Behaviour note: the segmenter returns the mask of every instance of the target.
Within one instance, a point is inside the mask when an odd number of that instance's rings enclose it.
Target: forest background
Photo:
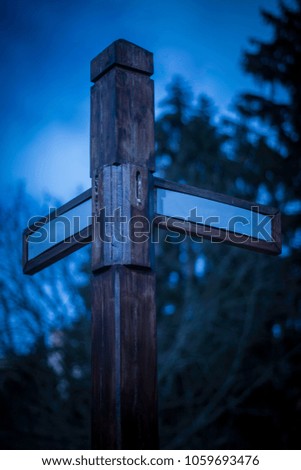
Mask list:
[[[278,207],[282,212],[283,254],[276,258],[227,246],[183,240],[179,245],[168,244],[162,239],[156,250],[158,321],[158,361],[160,446],[169,449],[291,449],[299,447],[298,431],[301,423],[301,341],[301,266],[301,158],[301,1],[296,0],[293,6],[282,2],[277,14],[263,10],[262,14],[272,33],[270,40],[254,39],[242,54],[243,71],[255,80],[258,91],[238,94],[231,114],[224,116],[217,112],[213,99],[205,95],[194,96],[185,78],[176,77],[171,81],[156,123],[157,174],[165,178]],[[11,190],[9,197],[1,199],[0,292],[0,443],[1,449],[89,449],[90,423],[90,339],[89,246],[33,277],[25,277],[21,271],[21,233],[32,213],[46,213],[48,205],[60,202],[46,195],[42,205],[29,195],[21,183]]]

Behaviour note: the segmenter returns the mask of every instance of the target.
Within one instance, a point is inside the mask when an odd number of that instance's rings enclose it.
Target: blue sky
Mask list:
[[[154,52],[155,74],[156,113],[160,111],[158,104],[165,95],[166,86],[176,74],[182,75],[191,86],[196,94],[207,93],[223,113],[227,111],[236,93],[254,86],[251,80],[240,69],[241,51],[248,46],[248,37],[269,38],[270,31],[260,18],[259,7],[277,11],[278,0],[122,0],[50,0],[1,0],[0,12],[1,24],[0,36],[1,46],[1,144],[0,197],[7,197],[7,190],[20,179],[26,182],[27,190],[41,202],[45,191],[64,202],[90,186],[89,173],[89,72],[90,60],[116,39],[124,38]]]

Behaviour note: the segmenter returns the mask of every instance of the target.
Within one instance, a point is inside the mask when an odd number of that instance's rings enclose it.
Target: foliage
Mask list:
[[[23,275],[21,269],[21,231],[26,226],[28,214],[40,213],[31,199],[26,194],[21,186],[9,203],[2,203],[0,208],[1,222],[10,220],[10,236],[6,237],[0,248],[0,283],[1,287],[0,306],[1,333],[0,338],[0,405],[1,411],[0,436],[1,448],[40,449],[89,448],[90,420],[89,414],[90,392],[90,344],[89,305],[86,289],[88,278],[81,270],[88,260],[86,249],[31,277]]]
[[[237,97],[235,120],[218,117],[210,98],[201,96],[195,106],[190,90],[180,78],[171,83],[161,116],[156,124],[157,164],[159,175],[169,179],[281,207],[283,216],[284,256],[274,258],[223,245],[182,238],[179,244],[162,232],[157,247],[158,355],[160,430],[162,448],[200,449],[297,448],[301,413],[299,380],[301,363],[300,241],[301,173],[299,149],[301,136],[300,61],[301,2],[297,1],[295,10],[282,3],[279,16],[263,12],[264,17],[275,33],[269,43],[253,39],[252,50],[244,53],[243,66],[260,84],[259,94],[249,93]],[[34,205],[20,189],[11,206],[1,205],[1,222],[10,220],[11,229],[0,248],[0,410],[1,414],[0,435],[2,448],[85,448],[89,447],[90,333],[88,278],[89,266],[86,248],[31,278],[22,276],[20,269],[20,233]]]
[[[282,211],[285,248],[284,256],[276,259],[223,246],[186,241],[178,245],[165,243],[158,247],[159,371],[159,387],[162,446],[168,448],[291,448],[298,446],[294,433],[300,422],[300,410],[298,376],[300,372],[300,244],[298,240],[300,232],[300,186],[299,182],[300,162],[300,76],[292,71],[300,68],[300,5],[295,13],[282,4],[281,19],[264,11],[264,16],[274,28],[274,37],[269,44],[255,41],[257,49],[244,55],[244,66],[247,72],[262,80],[260,92],[270,85],[281,84],[281,93],[271,86],[273,93],[269,97],[250,93],[237,97],[236,120],[223,119],[218,123],[207,99],[202,98],[200,107],[194,108],[185,86],[178,81],[172,84],[169,97],[164,104],[166,109],[157,124],[158,156],[161,173],[168,178],[280,207]]]

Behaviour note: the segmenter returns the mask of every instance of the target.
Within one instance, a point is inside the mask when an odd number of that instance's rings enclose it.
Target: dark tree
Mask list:
[[[301,135],[301,91],[300,87],[301,79],[301,0],[295,0],[295,8],[290,7],[284,3],[280,3],[280,16],[274,15],[266,11],[262,12],[263,17],[273,31],[273,38],[268,42],[252,39],[252,50],[245,53],[243,63],[244,70],[260,83],[260,93],[246,93],[240,96],[237,103],[238,112],[249,121],[255,121],[262,127],[261,138],[258,143],[258,154],[264,155],[263,169],[265,173],[267,187],[272,198],[280,204],[284,213],[285,233],[292,243],[293,232],[301,223],[290,213],[300,211],[301,195],[301,161],[300,157]]]
[[[89,296],[87,289],[89,278],[84,270],[89,258],[84,249],[32,277],[22,275],[21,258],[21,235],[30,214],[44,214],[47,208],[40,209],[21,187],[16,191],[11,191],[11,199],[9,203],[0,203],[1,221],[9,221],[10,229],[0,246],[0,410],[1,417],[0,428],[0,449],[64,449],[89,448],[90,420],[90,329]]]
[[[165,102],[166,110],[157,123],[158,157],[160,171],[168,178],[280,207],[283,214],[284,225],[285,257],[272,258],[227,247],[186,241],[177,245],[165,242],[158,246],[159,360],[160,408],[162,445],[168,448],[293,448],[297,445],[295,432],[300,424],[300,414],[298,377],[300,373],[300,264],[298,240],[300,236],[300,198],[298,182],[301,167],[298,152],[300,137],[298,98],[300,78],[289,69],[285,80],[278,77],[277,72],[290,64],[300,64],[300,8],[294,13],[282,4],[279,18],[265,12],[264,16],[273,26],[274,36],[270,43],[255,42],[256,50],[245,54],[245,69],[261,80],[260,92],[270,90],[268,95],[245,94],[238,99],[236,120],[218,125],[207,99],[202,98],[200,108],[193,107],[191,97],[179,80],[171,85],[169,97]],[[283,52],[278,44],[281,36],[287,48]]]
[[[237,98],[235,121],[218,120],[212,102],[203,95],[196,106],[187,86],[178,79],[172,83],[156,126],[157,156],[159,176],[277,206],[282,210],[285,248],[283,257],[273,258],[226,246],[169,237],[166,242],[163,231],[157,249],[157,278],[159,365],[159,401],[161,444],[164,448],[213,449],[298,448],[301,419],[300,391],[301,355],[300,332],[301,328],[300,269],[301,228],[300,107],[301,4],[299,0],[294,9],[281,3],[279,15],[262,12],[272,29],[274,37],[268,42],[253,40],[251,50],[244,54],[243,66],[260,84],[258,93],[247,93]],[[1,220],[9,220],[12,228],[0,248],[0,440],[3,448],[84,448],[89,446],[90,339],[88,259],[81,261],[73,256],[30,278],[22,277],[19,245],[21,229],[26,225],[26,206],[32,205],[21,191],[11,207],[0,205]]]

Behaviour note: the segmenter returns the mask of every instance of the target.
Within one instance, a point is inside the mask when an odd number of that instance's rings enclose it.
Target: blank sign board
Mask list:
[[[167,230],[184,233],[197,237],[207,238],[214,242],[223,242],[265,253],[276,254],[281,253],[280,214],[276,209],[213,192],[171,182],[158,178],[154,178],[154,197],[149,197],[154,203],[154,223]],[[33,219],[23,234],[23,272],[31,275],[81,247],[92,240],[92,190],[89,189],[60,208],[51,212],[48,216]]]
[[[34,231],[27,239],[28,247],[28,259],[30,260],[36,257],[55,246],[55,245],[64,241],[66,244],[71,243],[72,238],[75,234],[79,234],[91,224],[91,219],[92,209],[91,205],[92,201],[88,199],[72,209],[54,218]],[[78,240],[81,239],[79,235]]]
[[[239,234],[245,235],[267,241],[272,241],[272,220],[271,216],[262,214],[257,211],[257,205],[253,210],[249,210],[239,207],[199,197],[192,195],[159,188],[157,191],[157,205],[156,212],[166,216],[186,220],[204,225],[209,227],[213,227]]]
[[[91,242],[92,206],[91,189],[89,189],[60,208],[51,211],[49,215],[45,217],[33,217],[29,223],[29,227],[24,231],[23,240],[23,269],[25,273],[32,274],[38,271],[78,249],[85,244]]]
[[[165,228],[207,238],[217,242],[226,242],[257,251],[279,254],[281,250],[280,227],[280,215],[278,211],[269,207],[208,191],[155,178],[155,209],[157,224]]]

